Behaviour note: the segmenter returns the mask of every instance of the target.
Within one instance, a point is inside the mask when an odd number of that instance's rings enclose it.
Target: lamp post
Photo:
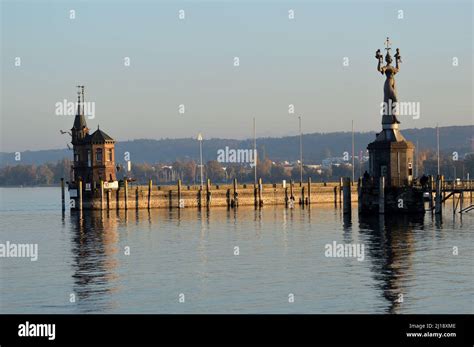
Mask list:
[[[254,116],[253,121],[253,127],[254,145],[254,184],[256,187],[257,183],[257,156],[256,137],[256,120]]]
[[[355,164],[354,157],[355,153],[354,138],[354,122],[352,119],[352,127],[351,125],[352,133],[352,184],[354,184],[355,176],[355,170],[354,166]]]
[[[303,153],[302,134],[302,129],[301,120],[301,116],[298,116],[299,122],[300,141],[300,145],[299,143],[300,149],[300,186],[302,186],[303,178]]]
[[[436,127],[437,145],[437,174],[440,175],[440,153],[439,136],[439,128],[438,123]]]
[[[199,141],[200,147],[200,185],[201,191],[203,188],[203,171],[202,154],[202,139],[203,141],[202,135],[203,134],[199,133],[197,139]]]

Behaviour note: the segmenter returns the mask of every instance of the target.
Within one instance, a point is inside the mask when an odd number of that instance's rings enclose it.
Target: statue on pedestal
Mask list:
[[[383,61],[383,56],[380,51],[380,49],[377,50],[375,56],[378,61],[377,70],[382,74],[386,74],[386,80],[384,86],[384,97],[382,125],[398,124],[400,123],[397,118],[398,108],[398,100],[394,75],[398,73],[400,68],[401,58],[398,47],[395,56],[394,54],[396,67],[391,65],[393,60],[390,54],[390,42],[388,37],[387,37],[385,50],[387,51],[385,58],[386,65],[382,67]]]

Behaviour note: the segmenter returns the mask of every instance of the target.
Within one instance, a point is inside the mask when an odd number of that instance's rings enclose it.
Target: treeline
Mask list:
[[[125,153],[129,153],[132,163],[171,163],[178,159],[200,161],[199,142],[194,138],[182,138],[180,139],[165,139],[155,140],[140,139],[129,141],[117,141],[115,148],[117,161],[121,161]],[[346,152],[351,152],[352,144],[352,136],[350,132],[319,133],[304,133],[302,138],[305,163],[318,163],[329,157],[341,157]],[[279,138],[257,138],[258,158],[270,158],[274,161],[296,161],[299,157],[299,136],[287,136]],[[438,130],[440,134],[440,149],[445,152],[458,151],[461,155],[472,151],[472,137],[474,125],[442,127]],[[203,161],[217,160],[218,151],[227,147],[235,149],[253,149],[253,139],[242,140],[209,138],[205,137],[202,143]],[[72,153],[67,149],[27,151],[21,153],[22,163],[38,165],[59,160],[64,157],[72,157]],[[404,129],[403,133],[407,140],[412,141],[420,151],[436,148],[436,128],[425,128],[421,129]],[[361,151],[365,152],[367,145],[375,139],[375,132],[354,132],[354,146],[356,155]],[[17,165],[15,153],[0,153],[0,166]]]
[[[20,164],[16,165],[9,165],[0,169],[0,186],[35,186],[59,184],[61,178],[68,180],[70,176],[70,170],[72,162],[66,158],[55,163],[48,163],[41,165],[24,165]]]
[[[142,163],[133,165],[130,173],[121,168],[117,173],[118,180],[128,177],[141,184],[145,184],[151,179],[157,184],[173,184],[180,178],[184,184],[199,184],[201,179],[200,166],[193,160],[179,160],[172,163],[158,163],[154,164]],[[50,163],[42,165],[10,165],[0,169],[0,186],[30,186],[59,184],[62,176],[66,181],[70,180],[70,170],[72,162],[66,158],[55,163]],[[254,181],[255,173],[254,168],[248,165],[236,164],[224,164],[212,160],[203,165],[203,177],[204,183],[208,178],[214,183],[230,183],[235,177],[241,183],[250,183]],[[300,180],[300,165],[289,166],[273,162],[268,158],[257,163],[257,177],[268,183],[277,183],[283,180]],[[440,171],[446,179],[474,177],[474,154],[470,154],[464,157],[457,157],[455,153],[449,154],[444,153],[440,158]],[[352,165],[348,163],[329,167],[311,167],[303,166],[303,180],[307,180],[309,176],[315,182],[322,182],[337,181],[341,177],[352,177]],[[427,150],[418,153],[418,163],[414,162],[414,175],[419,177],[424,174],[436,176],[438,164],[435,151]],[[354,170],[355,178],[361,177],[368,168],[368,162],[360,164],[356,159]]]
[[[141,164],[134,164],[130,176],[138,182],[144,184],[150,179],[158,183],[172,183],[180,179],[186,184],[200,184],[200,169],[198,164],[192,160],[178,161],[171,164],[173,173],[167,177],[162,175],[163,170],[156,170],[159,165]],[[252,167],[235,164],[223,164],[216,161],[208,161],[203,168],[203,178],[204,182],[209,178],[212,182],[219,183],[231,182],[235,178],[242,183],[250,183],[254,181],[255,173]],[[268,183],[275,183],[292,179],[299,182],[301,176],[299,164],[291,167],[266,159],[259,162],[257,166],[257,177]],[[470,154],[463,158],[457,157],[443,153],[440,157],[440,172],[448,180],[455,178],[474,178],[474,155]],[[337,181],[342,177],[352,177],[352,165],[348,163],[329,167],[311,167],[303,166],[303,178],[306,182],[309,176],[315,182],[324,182]],[[414,175],[420,178],[423,174],[436,176],[438,168],[437,156],[435,151],[428,150],[418,153],[418,163],[414,162]],[[360,163],[356,159],[354,167],[354,174],[356,181],[365,171],[369,171],[368,162]]]

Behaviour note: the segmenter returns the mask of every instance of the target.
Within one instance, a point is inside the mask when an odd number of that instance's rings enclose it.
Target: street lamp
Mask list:
[[[300,141],[300,145],[299,143],[300,149],[300,186],[302,186],[303,180],[303,156],[302,151],[303,153],[302,135],[301,116],[298,116],[299,122]]]
[[[202,135],[203,134],[199,133],[197,139],[199,141],[200,147],[200,185],[201,191],[203,188],[203,171],[202,154],[202,139],[203,141]]]

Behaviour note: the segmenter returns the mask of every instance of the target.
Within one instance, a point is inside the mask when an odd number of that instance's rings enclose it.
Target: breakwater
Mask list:
[[[256,184],[238,184],[236,180],[230,184],[213,184],[208,180],[203,186],[197,185],[184,185],[180,182],[176,185],[155,185],[150,181],[148,185],[133,185],[127,182],[123,182],[118,189],[106,189],[102,182],[99,189],[93,189],[89,191],[84,190],[80,182],[77,187],[69,187],[70,193],[72,189],[70,204],[72,209],[133,209],[176,208],[195,208],[217,206],[225,207],[248,206],[284,205],[291,208],[297,205],[306,206],[314,204],[329,203],[338,204],[342,202],[342,182],[313,183],[309,180],[303,183],[290,182],[277,184],[263,184],[261,180]],[[357,201],[357,184],[350,186],[352,203]]]

